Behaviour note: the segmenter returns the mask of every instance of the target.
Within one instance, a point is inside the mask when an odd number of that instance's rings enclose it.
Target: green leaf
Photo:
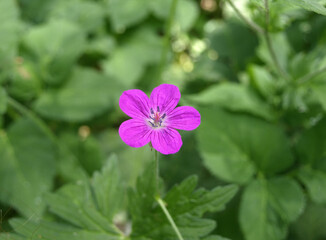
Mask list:
[[[97,239],[120,240],[125,239],[113,222],[113,217],[120,207],[122,190],[120,183],[120,178],[116,159],[110,158],[100,173],[95,173],[91,180],[85,179],[81,180],[74,184],[68,184],[61,188],[58,192],[54,193],[48,194],[46,199],[49,205],[50,211],[66,222],[43,221],[37,222],[32,220],[28,221],[21,219],[14,219],[9,221],[16,232],[29,239],[35,236],[40,236],[45,239],[52,240],[62,239],[60,240],[80,239],[84,240],[88,239]]]
[[[243,85],[238,84],[234,83],[224,83],[217,85],[215,85],[202,92],[198,94],[191,95],[186,98],[196,103],[207,105],[213,105],[220,106],[226,109],[239,112],[244,112],[248,113],[270,120],[274,119],[273,113],[269,106],[265,103],[249,88]]]
[[[276,79],[267,71],[266,67],[261,67],[257,65],[251,65],[248,70],[249,70],[250,77],[251,83],[256,90],[264,97],[268,100],[273,101],[275,97],[277,88],[276,81]]]
[[[297,143],[296,149],[298,153],[299,158],[301,161],[303,163],[311,165],[313,168],[320,169],[323,161],[324,162],[326,155],[326,119],[322,119],[315,125],[311,128],[304,131],[300,137]]]
[[[279,178],[275,178],[270,180],[260,179],[252,181],[246,188],[243,195],[240,207],[239,220],[244,234],[247,240],[280,240],[285,238],[287,231],[287,224],[297,219],[298,217],[303,211],[305,203],[303,193],[299,185],[292,179],[285,177],[281,177]]]
[[[0,115],[5,113],[7,108],[7,95],[5,90],[0,86]]]
[[[235,71],[242,69],[244,69],[246,65],[250,58],[254,56],[256,47],[258,46],[258,41],[257,37],[247,26],[240,22],[231,19],[226,21],[214,21],[210,23],[209,27],[206,28],[207,30],[206,36],[211,43],[211,48],[216,51],[220,59],[226,62]]]
[[[106,74],[110,77],[112,77],[123,84],[127,88],[132,88],[139,79],[143,74],[147,66],[157,63],[160,59],[160,51],[157,50],[161,48],[162,42],[156,33],[152,30],[148,28],[140,28],[134,35],[130,37],[128,41],[116,48],[113,54],[110,58],[103,62],[103,67]],[[128,71],[125,70],[128,65]]]
[[[56,165],[55,161],[56,153],[56,147],[46,134],[39,127],[29,120],[23,119],[16,122],[9,128],[8,133],[1,132],[0,137],[0,157],[1,161],[0,168],[0,187],[1,189],[0,200],[12,206],[20,212],[23,216],[28,217],[35,215],[40,217],[45,209],[45,204],[42,196],[51,189],[53,185],[53,179],[56,172]]]
[[[67,20],[68,22],[72,22],[78,24],[84,30],[88,32],[93,32],[102,27],[104,23],[104,16],[105,12],[103,7],[98,3],[88,1],[76,0],[71,1],[59,0],[54,6],[48,16],[50,20]]]
[[[286,227],[277,214],[270,207],[268,201],[268,194],[265,183],[261,180],[255,180],[249,184],[246,188],[242,197],[241,205],[240,206],[239,219],[242,230],[247,240],[278,240],[283,239],[286,235]]]
[[[119,32],[124,30],[129,27],[137,24],[144,20],[148,15],[152,12],[158,17],[164,20],[168,19],[170,15],[172,0],[161,0],[151,1],[141,0],[137,1],[129,0],[125,0],[122,2],[118,0],[106,0],[107,4],[108,12],[110,18],[113,24],[115,31]],[[194,1],[190,0],[178,0],[174,21],[174,23],[179,25],[183,31],[188,31],[192,27],[196,20],[199,14],[198,5]]]
[[[17,3],[14,1],[0,1],[0,36],[1,34],[0,41],[0,83],[6,76],[10,75],[10,71],[14,65],[14,60],[17,55],[18,44],[20,33],[21,35],[22,26],[19,20],[19,11]]]
[[[298,171],[297,175],[298,177],[303,183],[306,187],[308,191],[309,195],[313,202],[320,204],[326,204],[326,191],[325,193],[326,185],[326,173],[321,171],[312,169],[308,166],[304,167],[303,167]]]
[[[326,15],[326,9],[324,5],[317,0],[285,0],[286,3],[291,5],[300,7],[305,9],[309,11],[313,11],[314,12],[322,15]]]
[[[53,240],[88,240],[92,239],[97,240],[123,240],[122,236],[115,235],[107,232],[99,231],[92,231],[86,230],[72,226],[67,225],[62,223],[49,222],[45,221],[36,222],[32,221],[27,221],[24,219],[17,219],[13,218],[10,222],[13,227],[20,235],[25,236],[24,238],[18,238],[18,240],[23,239],[35,239],[41,237],[42,239]]]
[[[181,30],[186,31],[190,30],[191,28],[194,24],[197,18],[198,18],[199,12],[198,4],[196,3],[192,0],[178,0],[174,20],[174,24],[180,26]],[[170,15],[171,7],[173,1],[171,0],[157,0],[155,1],[151,1],[151,8],[154,14],[158,17],[164,20],[168,19]]]
[[[283,70],[286,70],[288,67],[289,57],[292,50],[290,45],[285,34],[281,32],[281,33],[274,34],[270,34],[270,37],[273,44],[273,48],[279,62],[279,63]],[[277,71],[275,64],[268,49],[267,43],[264,39],[260,39],[262,40],[258,49],[257,53],[260,58],[272,68]]]
[[[41,25],[33,28],[28,32],[24,38],[24,44],[28,52],[30,58],[31,58],[36,62],[37,70],[41,79],[48,84],[57,85],[66,80],[77,59],[82,53],[85,47],[85,35],[81,28],[74,24],[69,22],[59,20],[61,21],[52,21],[44,25]]]
[[[325,227],[326,223],[326,207],[321,205],[313,204],[309,204],[311,205],[308,205],[304,213],[293,225],[291,229],[292,231],[291,239],[301,240],[314,239],[325,239],[326,237],[326,231]]]
[[[60,120],[77,122],[86,121],[107,111],[117,101],[120,90],[119,86],[116,82],[93,70],[85,68],[76,68],[71,78],[64,87],[58,90],[51,90],[44,92],[36,102],[34,107],[36,111],[45,117],[56,120]]]
[[[92,135],[88,136],[81,136],[71,132],[66,131],[60,138],[60,142],[68,148],[75,155],[78,160],[80,167],[84,168],[86,172],[88,172],[90,176],[96,171],[101,169],[103,162],[104,157],[98,142]]]
[[[230,240],[230,239],[215,235],[211,235],[211,236],[206,237],[201,240]]]
[[[217,108],[200,108],[200,112],[202,117],[202,123],[198,130],[199,148],[204,160],[205,166],[216,176],[226,181],[240,183],[244,183],[250,180],[257,168],[270,176],[287,169],[293,163],[293,159],[288,142],[282,130],[279,126],[266,122],[260,119],[245,115],[228,113]]]
[[[123,31],[128,27],[136,24],[143,20],[143,19],[147,17],[149,11],[148,6],[148,1],[146,0],[141,0],[137,1],[131,0],[126,0],[122,1],[118,0],[107,0],[107,5],[108,13],[113,25],[114,29],[118,32]]]
[[[304,209],[305,205],[305,199],[304,194],[300,186],[297,182],[292,179],[288,177],[280,177],[272,179],[268,182],[269,201],[272,207],[282,219],[284,222],[289,223],[295,221],[302,213]]]
[[[34,68],[34,63],[25,59],[21,59],[22,63],[17,63],[12,72],[12,76],[10,79],[10,83],[7,89],[10,96],[17,99],[24,101],[30,101],[39,95],[41,91],[41,80],[38,78]]]
[[[326,110],[326,98],[325,94],[326,88],[326,82],[322,83],[316,83],[311,86],[311,88],[313,92],[314,95],[321,105],[325,112]]]
[[[180,231],[185,239],[199,240],[200,237],[203,237],[210,233],[215,227],[215,222],[208,219],[202,219],[204,212],[214,212],[223,210],[227,202],[234,196],[237,191],[237,187],[233,185],[222,187],[218,187],[210,191],[203,189],[194,190],[197,184],[197,178],[193,176],[186,179],[180,184],[173,187],[166,195],[163,199],[168,209],[175,221]],[[133,231],[131,237],[136,239],[140,239],[144,238],[161,240],[171,239],[175,239],[175,234],[164,214],[162,210],[155,202],[154,196],[156,192],[155,179],[155,167],[152,163],[145,171],[143,175],[138,179],[136,189],[129,194],[130,209],[133,222]]]

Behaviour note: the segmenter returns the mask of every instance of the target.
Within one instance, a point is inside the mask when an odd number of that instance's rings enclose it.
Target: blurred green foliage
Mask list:
[[[244,240],[326,240],[326,116],[326,0],[318,0],[103,0],[0,0],[0,231],[0,239],[47,239],[51,240],[92,239],[120,239],[157,240],[178,239],[153,197],[156,190],[152,152],[149,147],[134,149],[124,145],[118,134],[118,126],[127,118],[118,107],[119,96],[127,89],[138,88],[148,93],[161,82],[178,85],[182,94],[181,104],[195,106],[201,114],[202,125],[194,132],[181,132],[184,145],[176,155],[160,156],[163,198],[186,240],[221,240],[225,239]]]

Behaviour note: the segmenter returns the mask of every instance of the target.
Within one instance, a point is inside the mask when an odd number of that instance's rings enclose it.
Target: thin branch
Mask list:
[[[260,34],[263,34],[264,32],[264,31],[260,26],[253,22],[239,11],[239,10],[232,1],[233,0],[226,0],[230,5],[232,8],[245,23],[253,30]]]
[[[307,74],[299,79],[297,80],[298,84],[303,84],[316,77],[324,72],[326,72],[326,66],[324,66],[324,67],[314,72]]]

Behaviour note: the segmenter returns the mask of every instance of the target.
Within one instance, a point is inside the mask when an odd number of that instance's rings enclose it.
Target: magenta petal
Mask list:
[[[133,118],[138,118],[143,119],[144,117],[146,118],[148,117],[150,112],[149,99],[147,95],[143,92],[137,89],[134,89],[130,90],[124,91],[119,100],[119,105],[123,112],[129,116]]]
[[[169,115],[168,120],[168,126],[174,128],[182,130],[188,130],[188,131],[196,129],[200,124],[201,121],[201,117],[199,113],[195,108],[188,106],[181,106],[183,107],[178,107],[173,110]]]
[[[163,128],[165,129],[161,129],[152,131],[151,137],[151,141],[153,148],[163,154],[173,154],[179,151],[182,145],[182,140],[180,134],[175,130],[171,128]]]
[[[161,85],[153,89],[152,94],[151,92],[150,99],[151,107],[156,110],[158,105],[159,109],[160,107],[160,112],[163,113],[168,113],[176,107],[178,103],[181,96],[180,92],[177,86],[169,84],[161,84]]]
[[[150,142],[151,129],[150,128],[144,121],[136,119],[131,119],[122,123],[119,128],[119,134],[122,140],[128,145],[136,148],[141,147],[145,145]]]

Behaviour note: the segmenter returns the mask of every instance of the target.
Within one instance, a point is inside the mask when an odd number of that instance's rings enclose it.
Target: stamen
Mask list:
[[[158,105],[157,108],[157,112],[160,112],[160,109]]]
[[[150,110],[152,115],[153,113],[154,115],[154,112],[152,108]]]
[[[155,127],[155,126],[151,121],[147,121],[152,125],[150,126]]]
[[[162,119],[164,119],[166,117],[166,113],[164,113],[161,118]]]

